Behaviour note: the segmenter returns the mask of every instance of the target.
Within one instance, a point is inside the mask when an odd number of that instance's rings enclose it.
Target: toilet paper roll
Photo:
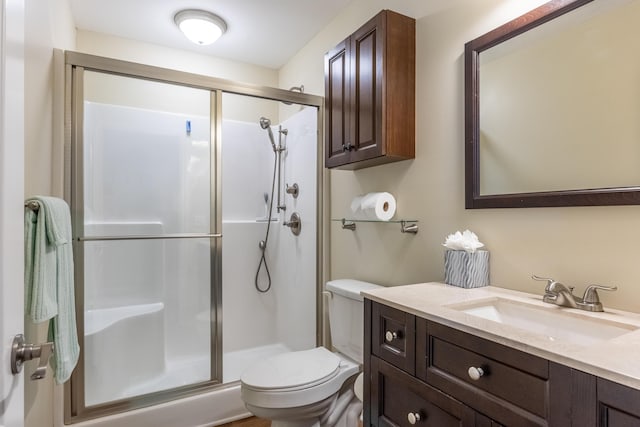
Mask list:
[[[373,192],[354,198],[351,204],[351,209],[355,219],[366,220],[388,221],[394,216],[396,209],[396,201],[393,195],[387,192]]]

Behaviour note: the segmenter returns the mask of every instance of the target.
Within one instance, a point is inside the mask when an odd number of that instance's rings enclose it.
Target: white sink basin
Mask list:
[[[449,307],[468,314],[529,331],[543,336],[552,341],[567,342],[586,346],[609,340],[638,329],[636,326],[603,319],[598,319],[580,315],[554,306],[547,308],[502,298],[494,298],[490,299],[457,305]]]

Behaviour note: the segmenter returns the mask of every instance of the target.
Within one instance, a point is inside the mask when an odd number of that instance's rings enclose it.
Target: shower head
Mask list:
[[[267,118],[263,117],[261,117],[259,121],[259,123],[262,129],[266,129],[273,149],[274,153],[277,152],[276,144],[275,143],[273,133],[270,126],[271,126],[271,120]]]
[[[267,118],[263,117],[261,117],[259,121],[260,125],[262,128],[263,129],[268,129],[271,125],[271,120]]]

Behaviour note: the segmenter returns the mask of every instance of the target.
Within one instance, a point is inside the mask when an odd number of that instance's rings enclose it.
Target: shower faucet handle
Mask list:
[[[286,193],[290,194],[294,197],[292,198],[297,198],[299,194],[299,187],[297,183],[295,183],[291,186],[288,185],[290,184],[286,184]]]
[[[300,235],[301,227],[301,220],[300,216],[297,212],[293,212],[291,216],[289,221],[283,221],[283,226],[291,227],[290,228],[292,233],[296,236]]]

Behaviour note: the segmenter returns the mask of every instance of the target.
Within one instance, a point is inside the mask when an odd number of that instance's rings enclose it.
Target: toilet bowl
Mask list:
[[[271,420],[273,427],[309,427],[313,426],[330,427],[353,427],[362,409],[362,403],[355,395],[350,384],[361,370],[363,351],[363,300],[359,291],[377,288],[374,284],[353,280],[336,280],[326,283],[326,289],[329,294],[329,323],[331,330],[332,343],[336,351],[332,352],[323,347],[281,354],[262,361],[247,369],[241,376],[241,396],[247,409],[258,417]]]

